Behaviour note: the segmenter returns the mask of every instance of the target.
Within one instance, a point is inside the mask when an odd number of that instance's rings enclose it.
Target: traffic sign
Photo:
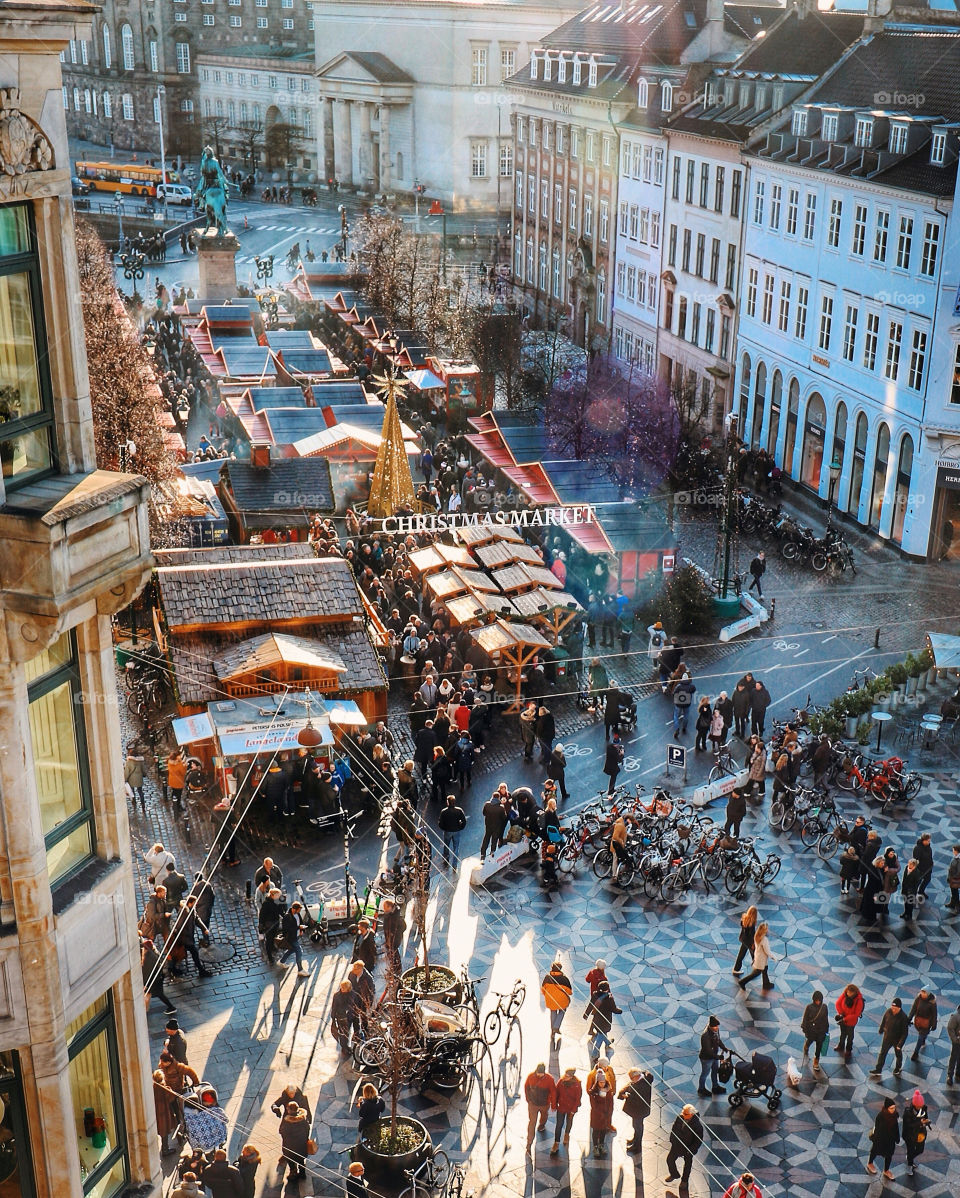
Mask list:
[[[684,746],[677,744],[668,744],[667,749],[667,773],[669,774],[671,766],[683,771],[684,779],[686,779],[686,757],[687,751]]]

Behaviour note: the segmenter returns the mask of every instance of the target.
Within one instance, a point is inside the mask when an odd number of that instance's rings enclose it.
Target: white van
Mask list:
[[[157,185],[157,199],[162,202],[166,198],[167,203],[185,206],[193,206],[193,193],[190,187],[183,184],[166,183]]]

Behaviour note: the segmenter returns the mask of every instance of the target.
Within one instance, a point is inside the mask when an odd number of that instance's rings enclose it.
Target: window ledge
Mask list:
[[[119,868],[122,864],[119,858],[107,860],[95,857],[76,873],[61,884],[56,885],[53,890],[53,911],[55,916],[61,915],[78,899],[87,894],[100,882]]]

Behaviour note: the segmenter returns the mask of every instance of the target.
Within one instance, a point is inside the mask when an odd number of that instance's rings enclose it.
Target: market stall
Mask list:
[[[484,627],[471,631],[470,636],[496,667],[505,669],[507,678],[515,690],[515,698],[503,714],[512,714],[521,710],[523,702],[523,685],[528,680],[523,671],[541,651],[551,648],[551,643],[532,626],[503,619],[498,619]]]

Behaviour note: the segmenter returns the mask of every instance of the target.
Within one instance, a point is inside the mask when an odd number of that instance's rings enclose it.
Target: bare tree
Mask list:
[[[295,153],[298,141],[303,137],[303,130],[298,126],[289,122],[278,121],[268,128],[265,135],[265,146],[268,166],[274,168],[290,169]]]
[[[243,151],[244,159],[250,171],[254,171],[259,163],[264,131],[263,123],[259,120],[249,120],[240,123],[237,127],[237,131]]]
[[[229,133],[232,127],[229,121],[221,114],[205,118],[204,125],[204,135],[208,140],[212,140],[215,153],[218,161],[223,162],[223,148],[222,137]]]

